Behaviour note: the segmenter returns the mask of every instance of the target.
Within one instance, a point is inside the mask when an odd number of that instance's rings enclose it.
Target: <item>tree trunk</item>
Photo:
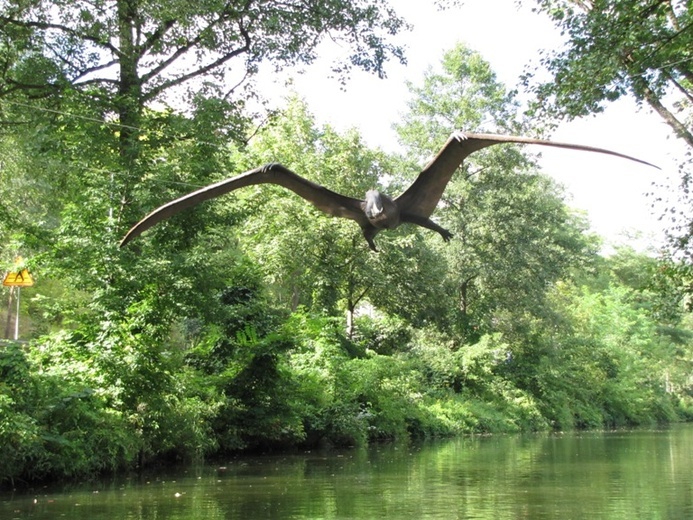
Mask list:
[[[643,87],[644,96],[647,102],[665,121],[674,131],[676,135],[682,139],[693,149],[693,135],[683,123],[677,119],[675,115],[668,110],[661,102],[654,92],[648,86],[644,85]]]
[[[119,153],[123,169],[127,172],[126,179],[132,178],[135,171],[139,156],[139,140],[140,116],[142,112],[142,86],[138,71],[139,56],[137,55],[136,26],[138,4],[137,0],[119,0],[117,5],[118,11],[118,34],[120,55],[119,62],[119,86],[115,105],[119,118]],[[130,182],[126,180],[122,188],[121,199],[121,211],[129,199],[129,190]]]
[[[353,338],[354,328],[354,318],[355,306],[350,300],[348,303],[346,317],[346,334],[348,339],[350,340]]]

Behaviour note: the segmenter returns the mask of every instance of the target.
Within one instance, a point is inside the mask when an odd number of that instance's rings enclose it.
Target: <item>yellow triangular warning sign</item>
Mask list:
[[[3,286],[9,286],[26,287],[33,286],[34,282],[33,279],[27,269],[25,269],[20,272],[8,272],[5,277],[3,281]]]
[[[3,282],[3,286],[24,287],[33,286],[34,282],[33,279],[26,268],[22,269],[19,269],[15,272],[8,272],[5,276]],[[22,265],[22,257],[18,256],[15,260],[15,267],[18,268]]]

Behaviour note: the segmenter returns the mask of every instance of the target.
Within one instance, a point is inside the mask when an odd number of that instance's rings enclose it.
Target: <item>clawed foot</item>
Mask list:
[[[446,230],[444,230],[440,233],[443,239],[446,243],[450,241],[454,236],[453,234]]]

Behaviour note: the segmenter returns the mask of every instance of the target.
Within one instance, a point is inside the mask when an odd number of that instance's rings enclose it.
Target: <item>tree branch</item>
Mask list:
[[[683,139],[693,149],[693,135],[683,123],[677,119],[675,115],[668,110],[661,102],[655,92],[641,79],[639,86],[647,103],[665,120],[674,131],[676,135]]]
[[[180,76],[171,80],[166,81],[152,89],[143,96],[143,100],[146,101],[153,99],[161,92],[173,86],[181,84],[198,76],[203,75],[210,71],[219,67],[231,59],[249,51],[251,41],[249,33],[244,29],[243,25],[239,22],[239,28],[244,39],[244,45],[225,54],[218,59],[189,73]],[[142,77],[143,84],[156,75],[193,47],[192,43],[184,49],[179,49],[171,58],[167,60],[160,66]]]
[[[34,21],[23,21],[4,16],[0,16],[0,23],[9,24],[27,28],[31,28],[40,29],[45,31],[53,29],[83,40],[89,41],[96,44],[100,47],[107,49],[116,55],[120,55],[119,50],[114,46],[108,42],[103,41],[93,36],[77,31],[72,28],[59,24]]]
[[[112,60],[112,61],[96,66],[82,70],[72,80],[73,85],[78,86],[78,85],[91,84],[101,82],[115,83],[119,82],[115,79],[103,78],[96,78],[80,82],[80,79],[84,77],[99,71],[107,69],[111,67],[117,66],[119,62],[118,60]]]

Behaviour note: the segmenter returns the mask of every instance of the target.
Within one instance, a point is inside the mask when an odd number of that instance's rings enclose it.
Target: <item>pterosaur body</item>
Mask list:
[[[453,238],[451,233],[434,222],[430,218],[453,174],[469,155],[484,148],[501,143],[519,143],[558,147],[607,154],[654,166],[639,159],[602,148],[515,136],[454,132],[434,159],[427,165],[408,189],[394,199],[376,190],[369,190],[363,200],[341,195],[300,176],[278,163],[268,164],[203,188],[168,203],[154,210],[133,226],[121,242],[121,246],[159,222],[202,202],[246,186],[262,184],[277,184],[294,192],[328,215],[354,220],[361,228],[370,248],[375,251],[374,237],[383,229],[393,229],[404,223],[415,224],[438,232],[446,242]]]

